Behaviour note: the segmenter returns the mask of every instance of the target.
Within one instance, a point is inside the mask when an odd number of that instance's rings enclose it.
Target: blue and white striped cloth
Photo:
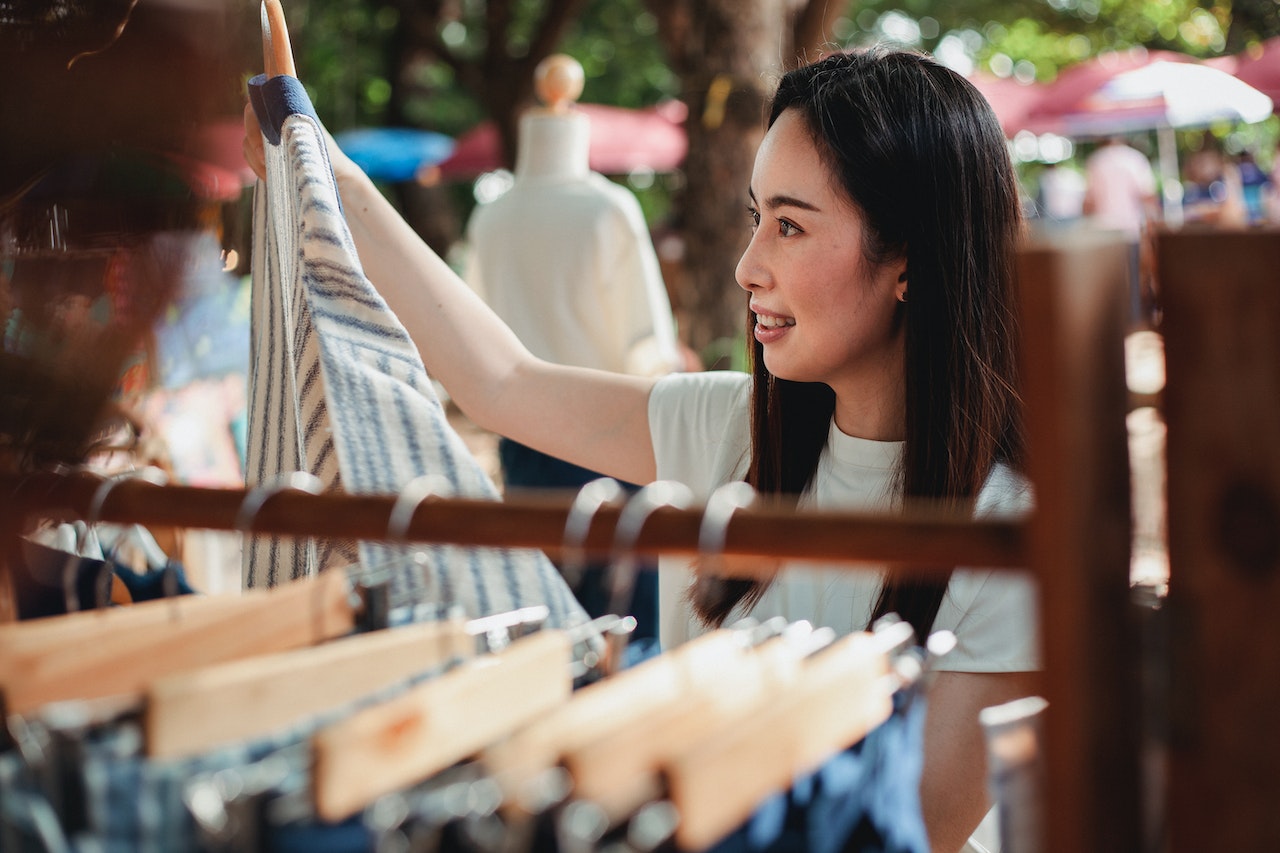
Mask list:
[[[341,207],[320,123],[299,81],[284,76],[250,81],[250,94],[266,137],[268,180],[255,199],[253,362],[247,481],[252,485],[298,469],[318,476],[326,489],[358,493],[396,494],[415,477],[434,473],[447,479],[456,496],[500,499],[497,489],[449,423],[417,351],[404,328],[363,273]],[[393,581],[393,594],[459,606],[474,618],[538,603],[550,607],[549,625],[561,627],[587,618],[552,563],[540,552],[530,550],[431,548],[425,565],[409,565],[401,548],[366,542],[359,545],[359,559],[365,567],[384,566],[397,557],[406,564]],[[246,587],[269,585],[352,562],[340,542],[327,551],[266,541],[247,550],[244,577]]]

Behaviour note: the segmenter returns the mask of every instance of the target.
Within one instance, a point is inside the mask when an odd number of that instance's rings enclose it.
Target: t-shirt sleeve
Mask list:
[[[746,468],[749,448],[747,405],[750,376],[736,371],[709,371],[697,373],[676,373],[660,379],[651,390],[649,401],[649,421],[659,479],[678,481],[688,486],[699,501],[705,501],[716,487],[732,479],[741,479]],[[705,632],[685,598],[692,576],[687,558],[677,555],[663,555],[659,562],[659,632],[662,649],[671,649]]]
[[[748,403],[749,375],[736,371],[707,371],[695,373],[675,373],[659,379],[650,393],[648,412],[658,478],[678,481],[688,486],[699,500],[705,500],[716,487],[745,473],[749,451]]]
[[[934,626],[935,630],[951,630],[957,637],[957,646],[936,663],[939,670],[965,672],[1023,672],[1041,669],[1037,584],[1030,574],[1020,571],[957,569],[953,574]],[[978,517],[1019,517],[1031,509],[1032,497],[1028,484],[1014,472],[1000,465],[993,473],[977,502],[975,513]]]
[[[1035,671],[1041,668],[1038,633],[1038,604],[1034,580],[1020,572],[957,570],[953,575],[934,626],[935,630],[951,630],[958,640],[955,648],[937,662],[936,668],[945,671],[994,673]]]

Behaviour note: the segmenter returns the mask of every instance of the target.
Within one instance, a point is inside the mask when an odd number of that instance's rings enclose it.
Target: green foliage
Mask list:
[[[581,101],[636,108],[679,96],[680,81],[668,66],[657,33],[657,21],[645,8],[642,0],[592,0],[567,34],[560,50],[572,56],[582,64],[586,78]]]

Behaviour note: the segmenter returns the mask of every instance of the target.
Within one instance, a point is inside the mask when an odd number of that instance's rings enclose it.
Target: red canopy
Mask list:
[[[1196,58],[1172,51],[1149,51],[1140,49],[1123,52],[1107,52],[1065,68],[1054,81],[1041,87],[1041,94],[1026,112],[1023,119],[1026,128],[1038,133],[1057,132],[1070,135],[1076,128],[1070,127],[1071,119],[1083,116],[1096,116],[1101,120],[1101,112],[1107,112],[1107,126],[1123,126],[1125,117],[1121,114],[1126,110],[1142,113],[1158,105],[1133,103],[1119,106],[1096,101],[1096,96],[1108,82],[1123,73],[1144,67],[1158,61],[1196,63]]]
[[[590,169],[605,174],[625,174],[641,167],[663,172],[678,169],[688,149],[683,123],[686,107],[678,101],[670,101],[651,108],[638,110],[595,104],[577,104],[574,108],[590,119]],[[492,122],[484,122],[457,138],[454,154],[438,166],[445,179],[471,177],[503,166],[497,131]]]

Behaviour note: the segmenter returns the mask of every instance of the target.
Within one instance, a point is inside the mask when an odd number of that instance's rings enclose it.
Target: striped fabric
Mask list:
[[[248,437],[246,451],[246,481],[249,486],[267,483],[283,472],[308,471],[318,477],[325,491],[341,491],[342,485],[320,372],[319,345],[313,334],[309,308],[299,278],[298,209],[284,198],[270,201],[261,183],[254,194],[254,236],[252,262],[251,359]],[[316,541],[264,536],[248,538],[243,567],[244,587],[270,586],[356,561],[354,542],[324,541],[325,554],[319,553]],[[268,186],[283,189],[292,185],[287,160],[275,150],[267,156]]]
[[[299,82],[289,77],[251,80],[251,95],[267,140],[268,191],[255,198],[253,378],[250,413],[250,482],[261,483],[290,470],[305,470],[320,477],[326,488],[356,493],[397,493],[412,479],[430,472],[446,478],[455,495],[499,499],[498,490],[449,424],[417,351],[400,323],[364,275],[342,213],[320,125]],[[401,548],[366,542],[358,544],[359,561],[368,568],[402,562],[393,579],[393,595],[459,606],[472,618],[540,603],[550,607],[550,624],[563,626],[587,620],[554,566],[540,551],[431,547],[424,563],[409,565]],[[315,553],[264,540],[263,547],[246,549],[245,586],[263,586],[346,562],[343,548]]]

